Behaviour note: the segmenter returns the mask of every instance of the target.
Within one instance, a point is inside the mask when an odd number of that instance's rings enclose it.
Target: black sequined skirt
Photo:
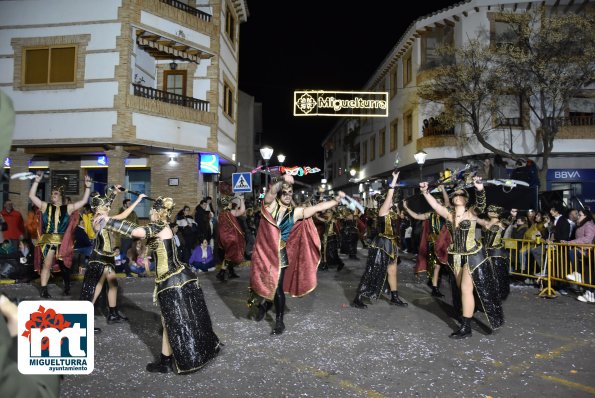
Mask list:
[[[501,300],[505,300],[510,292],[509,267],[509,262],[508,253],[503,249],[488,249],[488,254],[490,258],[497,283],[498,289],[500,296]]]
[[[491,329],[496,329],[500,327],[504,324],[504,319],[497,279],[494,270],[485,250],[483,248],[477,252],[469,255],[461,255],[460,265],[463,267],[467,266],[471,273],[474,286],[475,303],[475,307],[484,313]],[[458,314],[462,313],[461,295],[460,290],[456,283],[455,278],[452,278],[452,285],[453,306]],[[449,264],[451,267],[455,262],[453,253],[449,253]]]
[[[357,294],[372,299],[378,299],[383,289],[386,278],[388,265],[396,260],[396,244],[394,240],[381,236],[377,236],[374,241],[370,246],[368,250],[368,255],[365,272],[362,276],[358,287]]]
[[[220,342],[213,330],[211,321],[202,290],[195,275],[187,268],[157,285],[157,297],[177,368],[179,373],[187,373],[195,371],[204,366],[207,362],[216,357],[220,349]]]
[[[106,266],[111,267],[111,271],[115,272],[115,263],[113,255],[111,256],[101,254],[93,251],[86,268],[82,287],[80,296],[80,300],[92,301],[95,293],[96,287],[102,276]]]

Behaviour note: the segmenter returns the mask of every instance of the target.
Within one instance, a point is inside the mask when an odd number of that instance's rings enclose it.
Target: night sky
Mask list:
[[[287,156],[286,165],[323,166],[323,150],[320,143],[339,119],[334,117],[293,117],[293,91],[307,89],[360,91],[411,23],[417,18],[454,4],[459,1],[429,1],[399,2],[391,0],[381,1],[326,0],[307,3],[303,2],[248,0],[249,15],[248,21],[240,25],[240,46],[239,85],[241,90],[255,97],[257,102],[263,103],[263,144],[271,145],[275,149],[274,160],[280,151]]]

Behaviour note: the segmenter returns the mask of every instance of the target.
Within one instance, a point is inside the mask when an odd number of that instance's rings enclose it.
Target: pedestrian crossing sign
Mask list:
[[[242,173],[232,173],[232,188],[233,192],[252,192],[252,174],[249,172],[244,172]]]

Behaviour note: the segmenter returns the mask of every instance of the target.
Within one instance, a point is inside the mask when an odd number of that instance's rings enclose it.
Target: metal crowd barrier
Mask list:
[[[538,242],[529,240],[504,239],[505,247],[509,254],[510,264],[510,274],[525,278],[534,279],[542,286],[539,296],[552,298],[558,296],[552,285],[556,282],[570,284],[586,288],[595,288],[595,244],[546,243],[542,241]],[[574,279],[567,279],[567,275],[572,275]]]

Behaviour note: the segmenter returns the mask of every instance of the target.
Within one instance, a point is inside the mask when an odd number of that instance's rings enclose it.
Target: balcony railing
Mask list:
[[[180,1],[176,0],[159,0],[162,2],[179,9],[188,13],[194,15],[203,20],[210,22],[212,16],[202,11],[188,5]]]
[[[137,84],[133,84],[134,90],[134,95],[146,98],[160,101],[176,105],[192,108],[200,111],[209,112],[209,102],[190,97],[188,97],[144,86]]]
[[[454,136],[455,133],[454,128],[455,127],[447,129],[437,126],[428,126],[423,128],[422,132],[424,137],[429,136]]]
[[[575,116],[556,118],[556,120],[560,126],[595,126],[595,115],[582,115],[580,116]]]
[[[514,117],[510,118],[498,118],[496,122],[498,126],[515,127],[519,127],[523,125],[523,121],[522,118],[518,117]]]

